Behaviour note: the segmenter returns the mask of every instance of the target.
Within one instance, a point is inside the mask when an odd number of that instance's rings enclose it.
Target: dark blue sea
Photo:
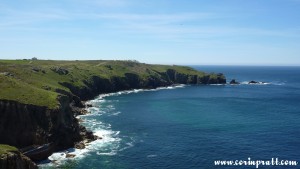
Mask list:
[[[95,107],[89,108],[90,114],[78,117],[84,120],[82,124],[103,138],[89,144],[86,149],[80,150],[71,149],[54,154],[48,158],[54,162],[39,165],[43,168],[47,168],[102,169],[191,169],[224,168],[257,168],[253,166],[215,166],[214,161],[219,160],[263,160],[270,160],[275,157],[281,160],[294,160],[300,162],[300,67],[262,67],[240,66],[192,66],[197,69],[208,72],[223,72],[229,81],[234,78],[242,84],[238,85],[199,85],[170,87],[153,90],[135,90],[103,95],[89,102]],[[300,164],[296,166],[259,166],[259,168],[300,168]],[[263,84],[246,84],[252,80],[263,82]],[[65,158],[67,153],[76,154],[75,158]]]

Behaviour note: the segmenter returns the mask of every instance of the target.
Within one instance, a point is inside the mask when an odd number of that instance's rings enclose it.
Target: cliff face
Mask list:
[[[226,84],[226,78],[221,73],[217,74],[212,74],[214,75],[209,74],[202,76],[186,74],[178,72],[177,71],[172,69],[168,69],[166,72],[167,77],[169,81],[169,82],[173,83],[188,84]]]
[[[0,155],[0,169],[36,169],[38,168],[36,164],[32,162],[29,158],[23,155],[19,152],[17,151],[13,151],[15,152],[10,152],[3,154]]]
[[[59,98],[60,106],[56,109],[49,109],[46,107],[39,107],[41,106],[22,104],[14,101],[0,100],[0,131],[1,135],[0,140],[1,143],[8,144],[20,148],[25,147],[31,145],[40,145],[53,142],[56,150],[70,147],[74,145],[74,142],[81,140],[80,132],[80,128],[77,120],[74,116],[70,102],[69,97],[64,96]]]
[[[177,70],[169,69],[165,72],[156,74],[149,77],[145,79],[141,78],[139,75],[132,73],[126,73],[124,77],[119,77],[115,76],[110,79],[103,78],[96,76],[92,76],[88,81],[86,80],[84,81],[85,87],[80,88],[75,86],[70,83],[62,83],[60,84],[68,88],[69,88],[72,93],[77,96],[82,100],[87,100],[91,99],[100,94],[133,89],[146,88],[153,88],[162,87],[175,84],[226,84],[226,80],[223,74],[218,74],[213,77],[210,75],[201,76],[193,75],[186,74],[177,72]]]

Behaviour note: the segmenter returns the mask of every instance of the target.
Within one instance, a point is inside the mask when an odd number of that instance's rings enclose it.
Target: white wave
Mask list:
[[[121,112],[119,110],[118,112],[112,113],[111,116],[116,116],[120,114]]]
[[[152,155],[147,155],[147,158],[151,158],[156,157],[158,156],[155,154],[150,154]]]
[[[277,86],[285,85],[287,83],[285,82],[281,82],[275,81],[270,83],[273,85],[279,85]]]
[[[123,151],[130,148],[134,146],[134,143],[133,142],[129,142],[125,144],[127,145],[126,146],[120,149],[119,148],[119,152]]]
[[[118,136],[120,132],[119,131],[115,131],[103,129],[99,129],[99,130],[94,131],[94,135],[95,135],[102,138],[94,141],[87,144],[86,145],[84,149],[77,149],[73,148],[63,151],[54,153],[50,156],[47,158],[52,162],[48,163],[40,164],[39,166],[43,168],[43,167],[52,166],[60,166],[64,164],[70,160],[76,160],[81,159],[88,155],[92,152],[97,151],[98,156],[99,155],[108,155],[113,156],[111,155],[116,155],[119,148],[119,143],[121,140]],[[67,155],[74,155],[74,157],[70,158],[67,157]],[[99,150],[103,151],[105,152],[98,152]]]
[[[242,81],[244,82],[240,82],[240,84],[245,84],[243,85],[249,84],[249,81]]]
[[[250,85],[269,85],[271,83],[263,82],[259,82],[255,83],[247,83]]]
[[[102,156],[102,155],[107,156],[113,156],[117,154],[117,152],[115,151],[111,151],[113,152],[104,153],[106,152],[98,152],[95,154]]]
[[[91,113],[98,112],[100,112],[100,108],[98,107],[91,107],[87,108],[87,111]]]
[[[142,89],[134,89],[134,91],[133,89],[134,93],[142,92],[144,90]]]
[[[164,87],[159,87],[155,89],[151,89],[148,91],[155,91],[160,90],[171,89],[182,88],[188,85],[181,84],[177,84],[179,85],[175,85]]]
[[[83,124],[89,130],[93,131],[95,135],[102,139],[99,139],[94,141],[86,144],[84,149],[69,149],[64,151],[53,153],[50,157],[49,155],[48,160],[52,162],[48,163],[40,164],[39,166],[43,168],[43,167],[52,166],[57,167],[55,166],[60,166],[71,160],[77,160],[83,158],[88,155],[92,152],[98,151],[101,150],[103,154],[101,155],[108,155],[108,152],[111,156],[117,154],[111,152],[117,152],[121,139],[122,138],[119,138],[120,131],[115,131],[111,130],[111,125],[97,120],[92,117],[98,116],[98,114],[88,114],[86,115],[82,115],[78,117],[84,120],[80,123]],[[71,158],[67,158],[67,155],[75,155],[75,156]]]
[[[216,86],[222,86],[227,84],[211,84],[209,85]]]
[[[115,109],[113,105],[108,105],[107,108],[111,109]]]
[[[67,154],[74,155],[76,156],[72,157],[75,159],[83,158],[88,152],[88,150],[86,149],[76,149],[72,148],[64,151],[54,153],[49,157],[48,158],[49,160],[54,161],[57,163],[62,162],[65,160],[70,159],[71,159],[71,158],[67,158]]]
[[[116,96],[125,94],[138,93],[140,92],[155,91],[169,89],[171,89],[182,88],[186,86],[187,85],[181,84],[177,84],[175,85],[163,87],[159,87],[154,89],[140,89],[126,90],[113,93],[103,94],[99,95],[95,100],[102,100],[106,97],[112,96]]]
[[[49,160],[54,161],[61,161],[61,160],[66,158],[66,152],[56,152],[58,153],[53,153],[52,155],[48,157]]]
[[[239,84],[241,85],[269,85],[273,84],[269,82],[262,82],[258,81],[257,83],[248,83],[251,81],[244,81]],[[237,85],[235,84],[229,84],[232,85]]]
[[[52,155],[48,157],[48,160],[52,161],[49,163],[42,163],[38,165],[40,167],[38,168],[51,167],[55,167],[60,166],[71,160],[78,160],[84,158],[88,153],[89,152],[88,149],[78,149],[70,148],[70,149],[63,151],[53,153]],[[72,157],[66,157],[69,155],[74,156]]]

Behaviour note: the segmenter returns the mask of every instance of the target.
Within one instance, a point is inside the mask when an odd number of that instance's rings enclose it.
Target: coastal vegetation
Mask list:
[[[99,77],[104,80],[111,81],[113,79],[120,78],[121,80],[127,76],[138,77],[140,83],[152,78],[162,78],[170,81],[162,85],[171,84],[171,79],[166,78],[166,72],[169,70],[173,70],[180,74],[191,75],[195,75],[202,78],[207,76],[212,82],[219,77],[215,74],[207,74],[185,66],[153,65],[145,64],[134,61],[61,61],[39,60],[0,60],[0,99],[5,100],[13,100],[22,103],[50,107],[48,108],[53,108],[57,107],[59,103],[57,99],[58,95],[67,92],[72,93],[70,86],[65,84],[71,84],[72,88],[82,89],[89,88],[89,84],[95,77]],[[135,87],[157,87],[155,86],[140,86],[136,83]],[[208,81],[202,83],[209,83]]]
[[[4,154],[8,152],[17,151],[19,150],[15,147],[14,147],[7,145],[0,144],[0,157],[3,153]]]

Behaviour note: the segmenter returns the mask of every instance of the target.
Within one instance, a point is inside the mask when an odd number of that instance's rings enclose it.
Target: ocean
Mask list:
[[[300,161],[300,67],[228,66],[192,66],[197,69],[208,72],[220,72],[225,74],[228,82],[233,78],[242,83],[238,85],[181,85],[151,90],[134,90],[102,95],[89,102],[94,106],[88,109],[92,114],[80,116],[83,120],[82,124],[103,138],[91,143],[84,150],[71,149],[53,154],[49,159],[55,161],[50,163],[46,162],[40,164],[40,168],[67,168],[82,169],[86,168],[93,169],[183,169],[230,168],[257,168],[252,165],[230,166],[226,165],[222,166],[215,165],[215,161],[222,160],[237,161],[267,161],[272,159]],[[300,164],[296,166],[259,166],[259,168],[299,168]],[[265,82],[261,84],[247,84],[252,80]],[[66,153],[75,154],[75,158],[66,158]]]

